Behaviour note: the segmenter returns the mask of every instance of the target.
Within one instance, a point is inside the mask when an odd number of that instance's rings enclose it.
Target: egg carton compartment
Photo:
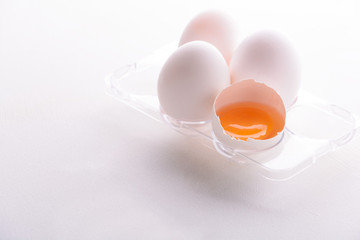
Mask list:
[[[272,180],[285,180],[295,176],[315,163],[319,157],[347,143],[360,135],[360,118],[341,107],[324,101],[318,97],[300,89],[296,103],[287,110],[286,125],[280,141],[274,146],[265,150],[254,152],[245,152],[240,149],[233,149],[224,145],[213,136],[211,122],[191,123],[178,121],[161,112],[157,94],[157,81],[159,73],[165,61],[176,48],[176,44],[170,44],[156,51],[147,57],[119,69],[109,74],[106,78],[107,92],[122,102],[134,108],[154,120],[170,125],[173,129],[194,139],[222,155],[241,164],[248,164],[253,169],[265,177]]]

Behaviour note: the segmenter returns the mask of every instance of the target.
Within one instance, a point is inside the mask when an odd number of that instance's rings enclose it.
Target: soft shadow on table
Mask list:
[[[161,143],[158,150],[169,157],[156,162],[158,168],[171,174],[180,176],[187,182],[189,187],[202,194],[214,199],[219,199],[235,203],[242,203],[269,211],[276,211],[282,209],[291,209],[300,205],[307,205],[316,197],[325,201],[328,195],[331,195],[331,187],[344,185],[348,184],[354,176],[349,166],[341,167],[344,162],[339,162],[341,154],[341,152],[333,152],[318,159],[317,163],[312,166],[294,178],[284,181],[272,181],[255,172],[247,165],[234,162],[222,156],[216,152],[201,145],[188,137],[179,135],[179,137],[175,137],[170,141]]]
[[[165,190],[181,182],[182,186],[203,197],[217,201],[225,201],[235,205],[245,204],[264,211],[281,212],[301,206],[311,205],[315,198],[318,205],[334,194],[334,186],[340,189],[344,189],[341,185],[348,185],[355,179],[354,169],[359,169],[359,164],[353,167],[355,155],[347,155],[348,160],[341,158],[342,154],[341,150],[321,157],[317,163],[299,175],[289,180],[283,181],[271,181],[256,173],[246,165],[240,164],[225,158],[213,150],[209,149],[192,139],[174,132],[170,127],[165,127],[157,123],[150,123],[139,127],[136,123],[128,122],[121,122],[117,125],[119,133],[126,132],[126,129],[135,129],[139,132],[143,131],[147,135],[141,135],[133,133],[127,136],[128,141],[135,141],[139,143],[139,154],[146,156],[143,174],[157,177],[156,181],[163,181],[167,183]]]
[[[259,181],[263,181],[261,177],[252,173],[247,171],[247,166],[239,163],[234,162],[222,156],[213,150],[206,147],[185,136],[180,136],[167,142],[161,144],[161,151],[170,157],[167,159],[162,159],[162,161],[158,163],[158,167],[162,168],[167,171],[183,176],[186,180],[190,182],[190,187],[193,187],[202,192],[202,194],[207,194],[215,198],[219,198],[226,199],[230,201],[236,201],[242,198],[241,193],[243,192],[256,194],[256,189],[252,186]]]

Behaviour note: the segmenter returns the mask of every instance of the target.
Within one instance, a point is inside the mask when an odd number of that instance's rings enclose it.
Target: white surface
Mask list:
[[[245,33],[264,27],[279,28],[298,40],[301,53],[307,60],[304,87],[329,99],[334,97],[353,111],[360,112],[359,89],[359,30],[357,24],[360,19],[355,1],[300,1],[296,3],[284,1],[255,1],[234,5],[235,1],[208,2],[200,1],[193,5],[187,2],[143,1],[124,2],[118,1],[12,1],[2,0],[0,7],[0,239],[243,239],[360,239],[360,152],[358,140],[338,151],[324,156],[311,168],[294,179],[284,182],[271,182],[250,172],[245,168],[225,160],[218,155],[132,110],[104,94],[103,77],[112,70],[144,55],[179,36],[188,19],[201,8],[220,6],[235,14],[243,24]]]

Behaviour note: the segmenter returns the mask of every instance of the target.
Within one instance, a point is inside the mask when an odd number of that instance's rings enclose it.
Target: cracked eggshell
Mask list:
[[[277,31],[264,30],[251,35],[244,39],[234,52],[230,65],[230,71],[232,82],[236,82],[248,79],[255,79],[256,81],[264,83],[278,92],[284,101],[286,108],[290,107],[296,101],[299,88],[300,88],[300,67],[299,60],[294,48],[287,38]]]
[[[228,67],[220,52],[212,45],[206,42],[200,41],[194,41],[185,44],[177,49],[167,60],[161,69],[158,80],[158,96],[162,111],[171,117],[181,121],[190,122],[199,122],[211,120],[212,105],[217,94],[225,87],[230,84],[230,77]]]
[[[229,65],[233,52],[239,43],[240,36],[239,29],[237,24],[230,15],[223,13],[219,11],[205,11],[195,16],[188,24],[185,28],[182,34],[181,38],[179,42],[179,46],[191,41],[198,40],[209,42],[217,48],[221,52],[225,59]]]
[[[258,151],[270,148],[274,146],[281,141],[283,131],[285,126],[286,112],[284,104],[278,93],[273,89],[262,83],[257,82],[253,80],[246,80],[235,83],[222,90],[216,98],[213,106],[212,117],[212,121],[213,133],[215,137],[220,143],[226,147],[229,147],[235,150],[244,152],[249,151]],[[277,134],[277,135],[271,138],[263,140],[258,140],[250,138],[246,140],[235,139],[227,134],[221,125],[220,120],[217,114],[218,110],[228,105],[242,102],[254,102],[269,105],[280,113],[284,120],[284,126]]]

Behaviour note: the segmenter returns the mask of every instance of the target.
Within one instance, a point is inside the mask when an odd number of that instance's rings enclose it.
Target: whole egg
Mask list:
[[[237,46],[239,42],[240,35],[239,28],[235,22],[230,15],[217,11],[206,11],[199,14],[192,19],[188,24],[184,30],[179,43],[179,46],[191,41],[198,40],[209,42],[217,48],[221,52],[225,59],[228,64],[231,59],[233,51]]]
[[[277,91],[282,98],[287,109],[296,101],[298,91],[300,87],[300,67],[297,55],[292,45],[287,39],[287,38],[278,32],[266,30],[258,32],[244,39],[234,52],[230,65],[231,82],[236,82],[249,79],[253,79],[258,82],[262,82]]]
[[[158,97],[161,108],[164,113],[177,120],[188,122],[196,122],[209,121],[211,118],[212,106],[215,98],[220,91],[225,87],[230,84],[230,77],[228,67],[223,57],[217,48],[207,42],[199,41],[192,41],[181,46],[167,59],[160,72],[158,80]]]

